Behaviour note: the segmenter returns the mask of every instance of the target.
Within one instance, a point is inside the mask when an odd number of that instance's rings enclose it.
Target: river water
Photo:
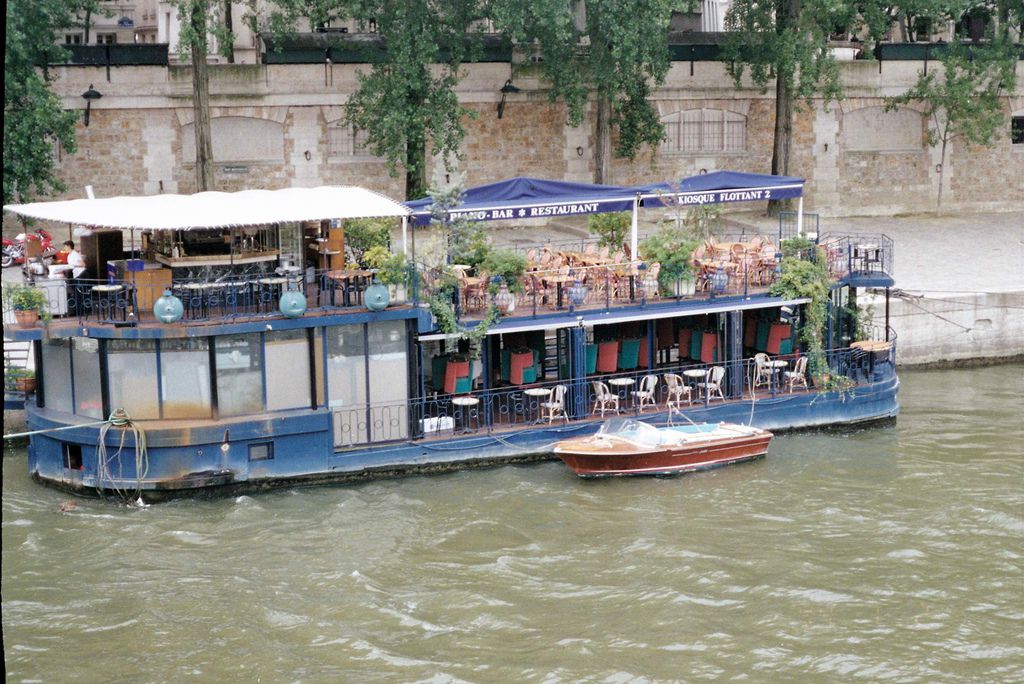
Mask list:
[[[603,682],[723,680],[792,681],[1021,682],[1024,678],[1024,381],[1024,365],[966,370],[902,372],[901,414],[896,424],[851,430],[779,435],[765,460],[677,478],[580,481],[558,462],[337,486],[297,489],[226,499],[179,501],[135,510],[87,498],[61,513],[70,496],[36,485],[26,476],[23,450],[3,458],[3,632],[8,681],[256,681]]]

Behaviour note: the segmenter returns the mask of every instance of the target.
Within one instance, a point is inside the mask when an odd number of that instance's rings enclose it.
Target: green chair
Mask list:
[[[598,345],[594,344],[589,344],[585,346],[586,360],[586,374],[591,375],[596,374],[597,361],[598,355]]]
[[[691,335],[690,342],[690,350],[689,355],[691,360],[700,360],[701,356],[702,342],[702,330],[694,330]]]
[[[432,358],[431,363],[431,388],[435,391],[439,392],[443,391],[445,377],[445,373],[448,359],[447,355],[440,355]]]
[[[635,370],[639,364],[639,359],[640,339],[630,339],[621,341],[618,362],[618,366],[619,370]]]
[[[477,363],[475,360],[470,362],[468,377],[457,377],[455,385],[455,394],[469,393],[472,389],[472,385]]]
[[[500,360],[500,380],[504,382],[510,382],[511,364],[511,350],[507,348],[501,351]]]

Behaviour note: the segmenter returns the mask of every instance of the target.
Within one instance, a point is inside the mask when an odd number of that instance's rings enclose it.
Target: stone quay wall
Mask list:
[[[210,70],[217,190],[355,183],[401,199],[404,179],[390,176],[383,161],[360,149],[342,129],[343,108],[366,65],[212,65]],[[914,107],[886,114],[882,99],[902,92],[913,83],[925,63],[857,61],[840,63],[847,98],[840,102],[816,102],[796,114],[791,174],[808,178],[804,209],[824,216],[901,214],[933,210],[939,187],[940,148],[925,145],[928,123]],[[103,95],[92,103],[90,126],[79,120],[77,154],[58,153],[60,174],[68,184],[67,197],[82,197],[84,185],[92,185],[98,196],[195,191],[190,67],[165,67],[57,67],[54,87],[68,109],[85,109],[82,93],[91,85]],[[460,172],[469,186],[521,175],[581,181],[593,180],[594,107],[579,127],[567,125],[564,105],[549,100],[547,88],[532,68],[491,63],[467,65],[458,92],[461,103],[476,114],[466,119],[462,157],[445,170],[440,158],[432,157],[433,172]],[[749,83],[737,89],[720,62],[677,62],[651,99],[667,122],[674,116],[739,117],[742,138],[735,151],[674,152],[645,150],[633,161],[614,159],[608,182],[622,184],[657,181],[720,169],[766,172],[770,169],[774,115],[773,90],[763,92]],[[947,150],[942,205],[950,211],[1006,210],[1024,207],[1024,144],[1012,145],[1007,130],[992,149],[981,149],[955,140]],[[1024,64],[1018,66],[1018,90],[1004,99],[1007,114],[1024,114]],[[510,77],[521,91],[507,95],[502,118],[496,115],[501,86]]]

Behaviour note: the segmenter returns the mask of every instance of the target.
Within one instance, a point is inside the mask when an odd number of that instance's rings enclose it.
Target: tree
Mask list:
[[[214,190],[214,177],[212,143],[209,114],[209,76],[207,58],[210,51],[210,39],[215,39],[221,53],[226,55],[233,50],[233,36],[229,28],[220,19],[220,13],[225,7],[230,11],[230,3],[216,3],[212,0],[174,0],[178,9],[178,18],[181,26],[178,49],[181,56],[190,60],[192,65],[194,125],[196,153],[196,177],[197,191]]]
[[[425,196],[427,189],[427,153],[442,156],[448,169],[450,157],[458,157],[464,134],[460,119],[474,114],[459,103],[455,90],[463,63],[478,58],[480,44],[474,25],[485,9],[477,0],[451,0],[441,3],[424,0],[279,0],[277,4],[292,21],[299,16],[306,16],[314,27],[335,20],[354,20],[364,33],[371,25],[375,28],[376,40],[350,41],[350,47],[365,47],[365,61],[371,65],[370,71],[358,73],[358,88],[346,104],[346,122],[358,129],[367,131],[367,147],[385,160],[392,175],[398,175],[400,167],[405,175],[405,197],[411,199]]]
[[[987,43],[967,46],[958,39],[950,43],[941,60],[942,68],[941,76],[935,69],[919,74],[918,80],[906,93],[886,100],[886,109],[890,111],[912,102],[921,103],[925,117],[929,122],[927,141],[930,146],[941,145],[938,189],[936,207],[941,212],[942,192],[947,150],[951,142],[959,138],[976,145],[990,146],[1006,127],[1007,117],[1002,97],[1005,92],[1013,92],[1016,85],[1016,72],[1017,50],[1010,39],[1008,32],[1004,31]]]
[[[4,140],[3,145],[3,183],[4,203],[27,202],[38,196],[64,191],[66,187],[55,174],[53,147],[59,145],[64,152],[73,153],[76,149],[74,126],[79,113],[63,110],[60,100],[49,88],[50,75],[48,65],[64,61],[67,52],[57,44],[60,30],[73,26],[75,6],[63,0],[9,0],[6,7]]]
[[[575,126],[582,122],[591,92],[596,97],[595,138],[595,183],[608,182],[611,157],[611,130],[616,129],[618,134],[615,155],[632,160],[644,145],[657,146],[664,137],[664,128],[655,109],[648,100],[653,85],[662,83],[670,67],[667,34],[672,8],[679,3],[668,0],[654,0],[639,3],[628,0],[587,0],[584,12],[581,3],[568,3],[563,0],[535,0],[529,3],[518,0],[493,0],[495,25],[517,40],[539,60],[542,73],[551,85],[549,96],[552,102],[561,99],[566,103],[569,124]]]
[[[738,88],[747,72],[756,84],[766,91],[769,81],[775,81],[775,120],[771,174],[788,175],[790,170],[793,117],[795,100],[804,99],[809,107],[814,96],[822,95],[826,103],[842,97],[837,64],[828,51],[827,44],[837,10],[829,0],[772,0],[766,3],[755,0],[734,0],[726,16],[727,35],[723,49],[728,71]],[[779,200],[769,200],[769,213],[776,213],[781,208]]]

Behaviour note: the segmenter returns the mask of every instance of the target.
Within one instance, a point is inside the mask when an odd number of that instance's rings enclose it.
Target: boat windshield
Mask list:
[[[657,428],[631,418],[614,418],[606,421],[598,431],[598,435],[614,436],[644,445],[658,445],[661,441],[661,434]]]

